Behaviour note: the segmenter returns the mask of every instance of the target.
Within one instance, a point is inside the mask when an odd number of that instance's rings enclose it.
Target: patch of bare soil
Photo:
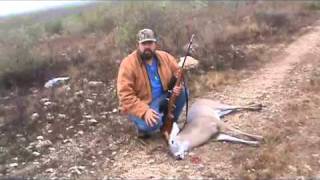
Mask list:
[[[55,127],[55,132],[66,128],[70,134],[50,140],[51,144],[43,145],[50,137],[49,135],[38,136],[36,141],[30,143],[26,151],[30,151],[35,158],[28,162],[21,162],[15,157],[9,163],[9,167],[0,166],[1,174],[13,176],[33,176],[37,178],[75,178],[79,179],[116,177],[133,179],[169,177],[176,177],[190,179],[197,177],[226,178],[242,177],[247,178],[261,178],[303,176],[319,176],[320,169],[319,140],[319,110],[320,98],[318,92],[308,89],[312,74],[319,70],[320,48],[320,21],[307,32],[282,50],[284,51],[271,58],[271,61],[262,68],[255,72],[250,77],[216,92],[211,92],[204,96],[230,104],[245,104],[251,102],[259,102],[266,106],[261,112],[243,112],[226,117],[227,122],[245,131],[266,136],[265,143],[260,147],[256,148],[238,144],[221,143],[212,141],[193,150],[184,161],[175,161],[168,153],[168,148],[158,133],[150,139],[142,140],[136,139],[134,126],[124,117],[118,115],[114,109],[103,108],[103,101],[98,97],[109,98],[104,96],[105,84],[100,88],[93,86],[93,82],[83,82],[83,86],[96,90],[88,92],[79,89],[68,93],[76,95],[68,97],[69,103],[82,100],[79,108],[67,104],[59,112],[71,111],[75,114],[72,124],[77,124],[81,130],[72,127],[63,114],[52,119],[53,122],[57,120],[65,122],[65,127]],[[93,108],[94,114],[86,114],[86,107]],[[47,100],[39,99],[44,103],[54,101],[52,98]],[[40,114],[40,118],[52,118]],[[47,149],[41,152],[41,148]],[[38,151],[42,154],[34,153]]]

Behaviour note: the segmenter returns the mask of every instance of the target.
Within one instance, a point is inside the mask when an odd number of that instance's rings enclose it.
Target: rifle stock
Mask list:
[[[161,132],[163,135],[166,141],[168,142],[169,138],[172,128],[174,120],[174,111],[176,107],[176,101],[178,96],[171,92],[170,95],[168,104],[167,111],[165,118],[164,124],[161,128]],[[176,81],[175,86],[180,86],[183,78],[182,70],[184,70],[181,68],[177,71],[181,71],[178,76]]]
[[[173,125],[174,121],[174,111],[176,107],[176,101],[178,96],[171,92],[171,94],[169,91],[169,99],[166,116],[165,117],[164,125],[162,126],[160,130],[166,141],[168,144],[170,135]],[[194,33],[191,37],[186,54],[186,55],[183,62],[182,67],[178,69],[178,72],[176,76],[176,81],[174,87],[179,86],[182,84],[183,80],[183,69],[186,59],[187,56],[192,44],[194,36]]]

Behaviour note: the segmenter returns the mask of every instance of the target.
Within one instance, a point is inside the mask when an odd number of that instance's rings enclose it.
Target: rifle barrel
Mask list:
[[[190,50],[191,46],[193,42],[194,35],[193,33],[189,42],[186,54],[184,58],[183,63],[181,68],[183,69],[187,56]]]

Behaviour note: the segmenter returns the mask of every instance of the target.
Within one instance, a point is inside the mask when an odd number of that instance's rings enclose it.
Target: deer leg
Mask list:
[[[233,113],[237,111],[246,110],[254,111],[258,111],[262,109],[262,105],[260,104],[252,104],[254,105],[242,106],[230,106],[226,105],[226,107],[220,108],[215,109],[215,110],[217,114],[220,118],[224,117],[226,115]]]
[[[263,105],[261,104],[252,104],[250,105],[243,106],[239,106],[233,107],[237,110],[245,110],[256,111],[260,111],[262,109]]]
[[[225,141],[234,142],[241,143],[254,146],[258,146],[260,144],[259,141],[254,141],[246,140],[231,136],[226,134],[222,134],[220,133],[216,138],[217,141]]]
[[[228,106],[221,108],[217,108],[217,111],[222,113],[222,116],[221,117],[232,112],[244,110],[257,111],[261,110],[263,106],[261,105],[263,104],[251,104],[253,105],[241,106]]]
[[[252,139],[259,140],[263,140],[263,137],[258,135],[247,133],[233,127],[232,126],[224,125],[225,128],[230,130],[240,135],[243,135],[248,137]]]
[[[215,110],[217,114],[219,117],[220,118],[224,117],[224,116],[236,111],[236,109],[226,109],[228,110],[222,109],[218,109],[220,110]]]

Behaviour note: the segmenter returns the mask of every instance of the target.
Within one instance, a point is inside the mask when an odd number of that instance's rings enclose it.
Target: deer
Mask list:
[[[259,135],[251,134],[247,133],[235,128],[230,125],[226,124],[221,118],[227,115],[238,111],[245,110],[258,111],[262,109],[262,104],[253,104],[245,106],[234,106],[220,103],[220,102],[209,99],[196,99],[189,110],[187,117],[186,122],[181,130],[176,122],[173,122],[171,132],[169,136],[168,142],[170,151],[173,156],[178,160],[184,159],[188,152],[192,149],[199,146],[204,144],[212,138],[216,139],[218,141],[228,141],[238,143],[243,143],[248,145],[257,146],[260,144],[263,139],[263,137]],[[251,140],[246,140],[242,138],[237,137],[226,134],[226,131],[231,131],[236,134],[245,136]]]

